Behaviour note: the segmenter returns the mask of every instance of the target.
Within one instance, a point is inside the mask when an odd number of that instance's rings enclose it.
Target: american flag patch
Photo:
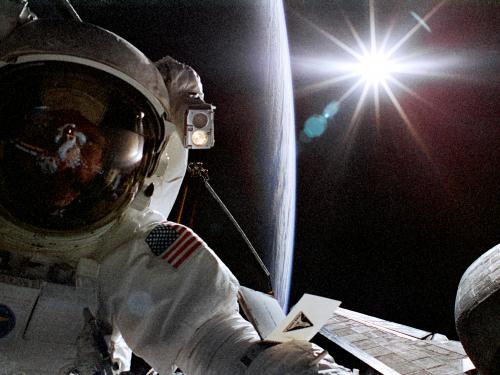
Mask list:
[[[165,223],[156,227],[150,232],[145,241],[156,256],[159,256],[176,269],[180,266],[201,247],[204,242],[189,229],[183,226],[172,223]]]

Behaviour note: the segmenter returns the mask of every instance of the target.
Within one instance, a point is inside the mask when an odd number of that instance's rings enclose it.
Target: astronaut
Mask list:
[[[146,360],[159,374],[166,375],[180,367],[188,375],[233,374],[347,374],[352,372],[335,363],[323,350],[306,342],[272,343],[261,341],[253,327],[239,315],[236,296],[240,284],[203,240],[187,227],[164,220],[175,200],[186,169],[188,148],[209,146],[213,141],[212,117],[214,107],[204,102],[200,78],[191,68],[167,57],[154,64],[138,50],[120,37],[96,26],[75,21],[38,19],[30,13],[23,1],[9,1],[1,17],[0,68],[0,375],[105,375],[129,372],[132,352]]]

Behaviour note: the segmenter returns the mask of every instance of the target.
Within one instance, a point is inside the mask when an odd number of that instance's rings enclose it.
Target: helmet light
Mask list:
[[[189,149],[207,149],[213,147],[214,143],[214,110],[215,108],[212,104],[201,103],[200,104],[190,105],[186,113],[185,120],[185,129],[184,146]]]
[[[209,141],[209,137],[208,133],[202,130],[197,130],[192,133],[191,141],[192,139],[193,146],[199,147],[200,148],[202,147],[206,147]]]

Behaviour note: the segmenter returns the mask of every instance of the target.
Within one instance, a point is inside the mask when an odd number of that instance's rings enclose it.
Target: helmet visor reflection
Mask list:
[[[4,214],[18,223],[53,231],[78,231],[103,225],[122,213],[138,191],[152,161],[161,129],[161,121],[146,99],[131,86],[115,77],[94,69],[72,64],[51,62],[26,64],[0,70],[0,201]]]

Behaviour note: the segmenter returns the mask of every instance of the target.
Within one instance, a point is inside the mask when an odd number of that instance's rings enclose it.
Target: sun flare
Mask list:
[[[432,32],[427,22],[448,0],[442,0],[421,18],[413,10],[410,14],[416,23],[410,27],[404,35],[395,41],[390,37],[394,27],[394,21],[381,33],[377,33],[375,18],[375,0],[369,0],[369,41],[364,41],[351,21],[344,15],[345,21],[356,43],[347,43],[301,16],[303,20],[347,55],[328,61],[315,61],[314,69],[321,69],[331,73],[331,77],[303,88],[301,92],[306,94],[346,82],[352,82],[333,102],[338,110],[347,99],[359,93],[349,125],[349,131],[355,128],[363,114],[367,102],[372,99],[375,117],[375,123],[379,126],[381,119],[381,100],[387,100],[397,112],[399,116],[415,139],[425,149],[410,119],[400,101],[397,95],[407,94],[427,105],[429,101],[422,97],[404,82],[410,76],[420,79],[426,77],[432,78],[449,77],[445,70],[449,65],[449,57],[430,57],[420,53],[417,48],[403,48],[417,31]],[[327,120],[334,116],[326,116]]]

